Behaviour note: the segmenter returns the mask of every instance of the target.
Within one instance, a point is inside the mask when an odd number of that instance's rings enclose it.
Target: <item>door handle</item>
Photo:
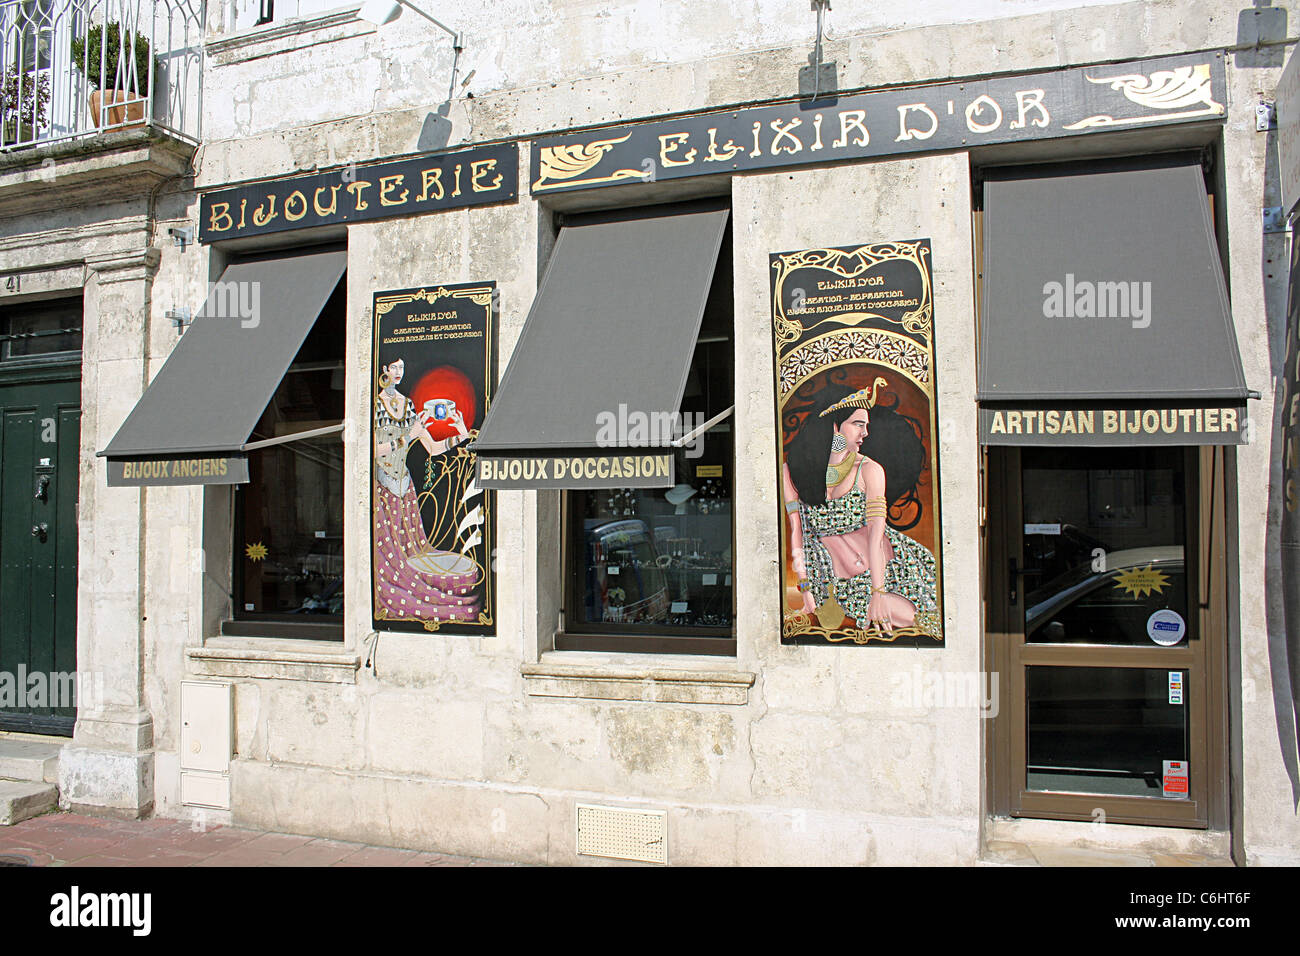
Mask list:
[[[37,538],[42,542],[46,542],[48,535],[48,524],[43,522],[32,527],[31,532],[32,536]]]
[[[51,479],[49,475],[40,475],[38,478],[34,498],[37,500],[46,500]]]
[[[1016,605],[1018,598],[1019,579],[1023,576],[1041,577],[1042,569],[1028,568],[1019,568],[1016,557],[1010,557],[1009,562],[1009,604]]]

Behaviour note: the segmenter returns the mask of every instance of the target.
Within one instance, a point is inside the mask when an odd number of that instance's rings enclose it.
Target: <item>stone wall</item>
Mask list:
[[[271,828],[537,862],[574,862],[574,804],[588,801],[668,810],[670,860],[679,863],[971,863],[979,855],[984,809],[983,724],[974,708],[909,708],[896,701],[899,682],[914,675],[976,673],[981,667],[979,464],[974,406],[974,322],[969,155],[953,154],[735,177],[728,185],[733,209],[737,392],[736,659],[546,653],[558,609],[558,496],[504,491],[498,502],[498,631],[490,639],[383,633],[373,669],[359,666],[370,650],[368,433],[372,291],[430,282],[496,281],[501,289],[500,368],[506,368],[555,232],[550,209],[525,195],[515,204],[349,227],[345,642],[341,648],[216,637],[223,520],[214,492],[195,489],[106,490],[98,462],[82,475],[81,643],[85,660],[140,670],[121,704],[151,729],[146,744],[78,733],[89,755],[151,753],[157,812],[179,816],[179,681],[190,677],[234,680],[237,757],[233,765],[233,820]],[[946,649],[782,647],[775,611],[778,542],[767,264],[771,251],[927,236],[933,240]],[[673,5],[587,0],[541,5],[448,3],[440,18],[467,31],[460,76],[476,75],[448,109],[450,146],[791,96],[811,46],[813,19],[805,1]],[[1282,62],[1263,50],[1229,52],[1230,107],[1223,145],[1230,290],[1248,384],[1265,395],[1251,407],[1256,441],[1237,453],[1240,603],[1233,611],[1233,647],[1242,677],[1234,732],[1245,776],[1239,824],[1252,863],[1300,859],[1296,766],[1285,762],[1285,673],[1276,665],[1282,625],[1278,594],[1277,495],[1270,493],[1286,281],[1284,239],[1260,234],[1259,207],[1277,203],[1273,135],[1254,132],[1254,102],[1272,96]],[[272,40],[214,35],[206,78],[207,138],[196,163],[198,189],[405,154],[422,147],[451,69],[448,43],[415,17],[378,32],[340,14],[319,28],[282,32]],[[825,56],[838,62],[841,89],[852,89],[1232,47],[1238,39],[1240,4],[1192,2],[908,4],[902,1],[836,9]],[[113,307],[98,283],[88,292],[83,459],[104,446],[176,339],[163,314],[220,270],[221,253],[159,242],[150,286]],[[1086,824],[1046,824],[1054,840],[1105,839]],[[160,216],[198,220],[194,196]],[[226,649],[220,664],[195,652]],[[96,338],[102,315],[115,334]],[[646,7],[665,19],[641,22]]]

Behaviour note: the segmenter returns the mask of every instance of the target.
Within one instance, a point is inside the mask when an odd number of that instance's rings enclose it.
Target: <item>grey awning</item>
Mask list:
[[[1091,443],[1134,443],[1153,439],[1182,444],[1237,443],[1245,415],[1238,412],[1248,397],[1201,169],[1195,159],[1176,158],[1155,165],[1064,173],[1032,167],[991,171],[984,185],[983,272],[978,396],[981,406],[981,438],[986,442],[1016,444],[1091,440],[1066,432],[1008,431],[1008,422],[1030,422],[1031,430],[1048,422],[1047,412],[1092,411],[1096,424]],[[1182,415],[1183,410],[1228,410],[1233,429],[1204,430],[1205,415]],[[1151,412],[1166,414],[1153,434]],[[1103,432],[1102,420],[1116,427]],[[1209,416],[1221,426],[1223,416]]]
[[[98,454],[109,457],[110,484],[167,484],[232,483],[248,480],[246,462],[239,454],[312,326],[346,269],[346,251],[332,251],[230,265],[223,273],[200,312],[105,450]],[[204,466],[203,461],[226,462],[225,467]]]
[[[637,414],[677,415],[728,217],[727,209],[649,211],[635,218],[604,216],[578,220],[562,229],[536,297],[473,451],[479,456],[479,483],[488,488],[587,487],[667,487],[673,485],[672,452],[661,443],[611,445],[600,427],[612,419],[635,422]]]

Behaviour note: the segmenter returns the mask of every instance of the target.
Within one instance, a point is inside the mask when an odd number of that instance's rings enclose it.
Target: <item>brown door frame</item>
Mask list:
[[[1220,448],[1186,449],[1184,459],[1186,482],[1186,564],[1189,610],[1195,629],[1187,646],[1174,648],[1026,644],[1024,632],[1024,580],[1017,581],[1017,603],[1011,604],[1010,558],[1024,567],[1020,449],[1008,447],[985,448],[983,492],[986,504],[984,657],[986,670],[999,676],[999,711],[987,724],[985,740],[987,796],[992,815],[1199,828],[1227,829],[1227,674],[1224,450]],[[1032,791],[1026,788],[1026,741],[1025,666],[1121,666],[1187,670],[1190,775],[1188,800]]]

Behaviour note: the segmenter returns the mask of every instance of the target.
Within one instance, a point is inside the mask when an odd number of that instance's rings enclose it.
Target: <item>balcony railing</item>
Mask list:
[[[91,136],[124,129],[155,128],[183,140],[197,144],[201,131],[204,0],[0,0],[0,151]]]

